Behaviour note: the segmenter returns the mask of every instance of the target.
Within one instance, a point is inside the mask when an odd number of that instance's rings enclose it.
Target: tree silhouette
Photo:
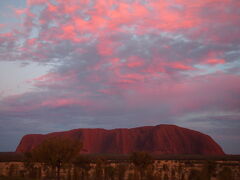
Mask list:
[[[62,168],[63,164],[70,162],[77,155],[78,155],[82,147],[82,144],[75,140],[69,138],[63,137],[52,137],[43,141],[40,145],[33,149],[31,153],[31,157],[35,162],[39,162],[43,163],[52,167],[52,170],[56,171],[55,175],[59,180],[60,178],[60,169]]]
[[[116,169],[117,173],[117,180],[123,180],[125,176],[126,171],[128,167],[127,164],[121,163],[120,162],[117,166],[117,171]]]
[[[104,178],[104,168],[106,164],[106,160],[103,158],[102,157],[98,157],[95,161],[95,169],[93,177],[95,180],[103,180]]]
[[[201,171],[200,171],[196,169],[191,169],[188,179],[189,180],[202,180],[202,178]]]
[[[91,168],[92,159],[88,156],[84,155],[80,155],[78,156],[77,156],[73,162],[74,166],[76,170],[81,169],[81,178],[82,180],[90,178],[89,177],[89,171]]]
[[[212,176],[215,172],[216,168],[216,164],[212,161],[206,161],[204,164],[203,168],[201,173],[202,179],[206,180],[210,180]]]
[[[140,179],[143,179],[145,172],[148,166],[152,164],[153,163],[153,159],[150,154],[149,154],[145,152],[134,152],[130,157],[130,159],[131,161],[140,173]]]
[[[229,180],[233,180],[233,176],[232,171],[229,167],[225,167],[219,172],[218,177],[218,179],[221,180],[227,180],[225,179]]]
[[[108,165],[104,167],[104,179],[109,180],[114,180],[116,173],[116,168],[110,165]]]

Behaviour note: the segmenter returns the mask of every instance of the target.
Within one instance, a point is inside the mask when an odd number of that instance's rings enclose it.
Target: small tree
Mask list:
[[[181,180],[185,179],[184,178],[184,169],[182,165],[180,163],[179,166],[177,168],[178,179]]]
[[[53,137],[45,140],[31,152],[31,157],[32,157],[34,161],[43,163],[52,167],[52,170],[56,170],[57,171],[56,175],[57,179],[60,179],[60,170],[65,162],[66,163],[67,163],[71,161],[77,155],[78,155],[82,147],[82,144],[75,140],[69,138],[63,137]]]
[[[91,168],[92,159],[88,156],[84,155],[81,155],[76,158],[75,159],[73,162],[74,166],[77,169],[75,170],[80,169],[81,169],[81,178],[82,180],[90,178],[88,177],[89,175],[89,171]]]
[[[202,179],[206,180],[210,180],[211,178],[214,174],[216,170],[216,164],[212,161],[206,161],[203,166],[201,174],[202,178]]]
[[[201,171],[200,171],[196,169],[191,169],[188,179],[189,180],[202,180],[202,178]]]
[[[116,172],[116,171],[115,167],[111,166],[112,165],[108,165],[104,167],[104,179],[109,180],[114,180]]]
[[[24,175],[23,175],[24,177],[26,173],[27,175],[27,177],[34,178],[38,177],[37,176],[36,168],[37,170],[37,168],[33,159],[32,154],[33,153],[26,152],[24,155],[25,159],[24,157],[24,168],[26,169]],[[39,176],[41,176],[41,172],[39,170]]]
[[[232,170],[228,167],[224,167],[219,173],[218,175],[218,179],[221,180],[227,180],[225,179],[229,180],[233,180],[234,179],[232,174]]]
[[[123,163],[119,163],[117,166],[117,171],[116,169],[117,173],[117,180],[124,180],[126,171],[127,169],[127,165]]]
[[[99,180],[103,180],[104,178],[104,168],[106,165],[106,160],[104,158],[100,157],[98,157],[95,161],[95,170],[93,176],[93,178]]]
[[[142,179],[148,166],[152,164],[153,163],[153,159],[150,154],[149,154],[145,152],[135,152],[131,155],[130,159],[140,173],[140,179]]]

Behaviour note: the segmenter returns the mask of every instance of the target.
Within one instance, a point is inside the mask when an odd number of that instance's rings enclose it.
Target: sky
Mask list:
[[[0,0],[0,151],[14,151],[23,135],[35,133],[46,133],[81,128],[127,128],[163,124],[173,124],[203,132],[211,136],[223,149],[227,154],[240,154],[240,25],[240,0],[96,0]]]

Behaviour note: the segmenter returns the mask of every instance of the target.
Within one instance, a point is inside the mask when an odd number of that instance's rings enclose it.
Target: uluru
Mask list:
[[[98,153],[105,154],[127,154],[138,151],[143,151],[155,154],[190,154],[213,155],[223,155],[224,153],[221,147],[209,136],[200,132],[181,127],[174,125],[158,125],[156,126],[148,126],[126,129],[114,129],[110,130],[102,129],[76,129],[68,131],[61,132],[57,132],[46,134],[29,134],[24,136],[18,146],[15,152],[29,152],[37,146],[43,141],[49,137],[62,136],[75,139],[79,141],[79,143],[83,143],[83,148],[82,152],[85,153],[94,154]]]

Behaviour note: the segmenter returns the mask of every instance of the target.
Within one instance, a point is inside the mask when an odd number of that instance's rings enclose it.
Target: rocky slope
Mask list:
[[[57,132],[44,135],[40,134],[35,134],[25,135],[22,139],[15,152],[26,152],[30,151],[44,140],[44,139],[55,136],[64,136],[74,138],[78,140],[83,143],[83,151],[86,153],[114,153],[127,154],[136,151],[146,151],[151,153],[160,154],[192,154],[215,155],[220,155],[224,154],[222,148],[209,136],[199,132],[192,130],[180,127],[173,125],[160,125],[156,126],[149,126],[127,129],[114,129],[110,130],[100,129],[76,129],[68,131],[62,132]]]

